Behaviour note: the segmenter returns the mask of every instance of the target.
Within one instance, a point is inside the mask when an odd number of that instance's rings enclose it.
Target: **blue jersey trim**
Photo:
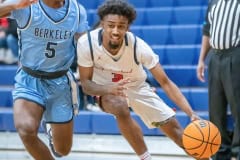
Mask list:
[[[18,25],[19,30],[20,29],[24,29],[29,25],[32,15],[32,7],[30,5],[29,9],[30,11],[29,12],[29,16],[26,24],[22,27],[21,27]]]

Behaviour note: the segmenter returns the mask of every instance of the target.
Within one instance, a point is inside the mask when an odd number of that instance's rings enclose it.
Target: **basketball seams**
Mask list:
[[[207,124],[208,130],[208,134],[207,141],[205,147],[202,152],[202,154],[198,157],[201,158],[205,158],[203,157],[202,157],[206,151],[207,148],[209,144],[210,135],[211,131],[210,133],[211,129],[210,131],[211,127],[210,129],[210,123],[209,122],[205,121],[204,120],[205,124],[207,122],[208,126]],[[202,134],[202,130],[198,127],[200,126],[197,126],[199,129]],[[205,138],[204,140],[205,136],[203,136],[203,141],[205,141]],[[211,155],[212,153],[212,149],[211,150]],[[211,146],[211,144],[209,145]],[[211,148],[213,147],[209,147]]]
[[[212,139],[211,143],[211,147],[210,148],[211,154],[214,154],[213,147],[214,146],[218,146],[222,143],[219,144],[213,143],[216,138],[220,135],[220,134],[219,130]]]
[[[214,124],[209,121],[205,120],[197,120],[192,122],[185,128],[185,129],[183,133],[183,143],[185,151],[190,155],[198,159],[201,158],[207,158],[211,156],[216,153],[220,146],[221,142],[221,135],[218,129]]]

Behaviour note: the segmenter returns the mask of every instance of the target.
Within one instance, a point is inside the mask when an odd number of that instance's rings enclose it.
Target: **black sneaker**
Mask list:
[[[52,131],[50,125],[51,124],[46,123],[43,119],[41,124],[45,134],[46,134],[47,137],[49,141],[49,145],[52,152],[55,157],[59,157],[59,158],[63,156],[61,155],[55,151],[52,138]]]

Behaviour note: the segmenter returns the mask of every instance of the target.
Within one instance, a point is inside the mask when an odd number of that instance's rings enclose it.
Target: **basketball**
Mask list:
[[[208,158],[215,154],[218,151],[221,144],[221,135],[218,129],[214,124],[209,121],[205,120],[197,120],[192,122],[184,129],[183,138],[183,145],[186,152],[193,157],[197,159]]]

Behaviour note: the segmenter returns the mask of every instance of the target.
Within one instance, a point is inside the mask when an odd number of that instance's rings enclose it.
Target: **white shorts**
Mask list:
[[[128,100],[129,105],[133,110],[143,121],[148,128],[156,128],[156,126],[152,124],[158,122],[159,123],[164,122],[170,118],[176,115],[172,108],[171,108],[166,104],[163,101],[152,89],[147,83],[144,83],[141,87],[135,88],[130,88],[127,90]]]

